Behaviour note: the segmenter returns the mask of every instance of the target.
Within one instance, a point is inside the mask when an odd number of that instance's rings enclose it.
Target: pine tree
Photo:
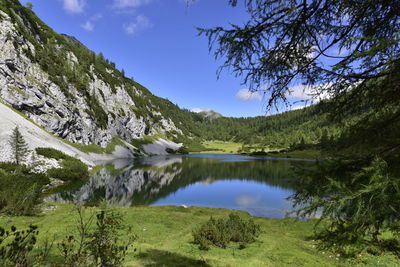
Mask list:
[[[18,126],[16,126],[13,131],[13,132],[10,137],[9,141],[10,147],[11,145],[13,156],[14,156],[14,160],[17,165],[20,165],[22,161],[26,158],[29,151],[28,146],[19,130]]]
[[[26,1],[26,7],[30,9],[31,11],[33,8],[33,4],[32,3],[28,1],[27,3]]]

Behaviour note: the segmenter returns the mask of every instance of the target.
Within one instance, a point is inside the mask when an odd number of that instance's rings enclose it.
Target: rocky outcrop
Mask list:
[[[94,143],[104,147],[111,141],[114,136],[118,136],[129,142],[133,139],[148,135],[171,132],[176,133],[183,133],[176,126],[170,118],[166,118],[151,104],[151,100],[146,99],[148,112],[144,115],[137,111],[138,107],[132,97],[132,92],[139,97],[145,98],[140,88],[131,88],[131,95],[123,83],[111,86],[95,71],[93,66],[89,66],[88,74],[87,91],[83,92],[71,83],[66,83],[66,88],[62,88],[54,82],[46,71],[36,62],[32,60],[32,55],[38,52],[38,45],[35,40],[35,45],[21,34],[12,18],[6,13],[0,10],[0,99],[20,112],[52,134],[70,141],[86,145]],[[101,128],[95,118],[98,114],[92,110],[88,99],[95,99],[99,108],[105,112],[106,122]],[[71,69],[77,69],[81,67],[78,57],[72,51],[68,51],[66,58]],[[71,42],[81,45],[77,40],[71,37],[65,37]],[[148,115],[156,114],[157,120]],[[112,74],[115,70],[109,68],[108,72]],[[16,17],[21,15],[11,10]],[[33,36],[37,40],[41,39],[37,36]],[[26,17],[20,19],[26,22]],[[27,27],[35,23],[31,22]]]
[[[18,126],[20,131],[30,150],[29,155],[24,161],[24,164],[29,165],[37,165],[37,171],[44,171],[49,168],[59,166],[56,160],[45,158],[34,153],[35,148],[40,147],[49,147],[63,152],[68,155],[79,159],[89,166],[104,164],[118,158],[125,158],[123,159],[133,158],[135,154],[141,153],[136,148],[127,143],[126,142],[124,147],[120,146],[116,146],[114,152],[110,154],[106,154],[84,153],[71,145],[45,131],[0,102],[0,162],[5,161],[12,161],[12,150],[9,141],[11,135],[14,128]],[[37,164],[40,160],[43,164]]]

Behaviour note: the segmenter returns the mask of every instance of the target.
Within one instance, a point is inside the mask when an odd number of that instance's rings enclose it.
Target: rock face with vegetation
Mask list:
[[[105,148],[114,136],[118,136],[129,142],[136,138],[140,138],[145,135],[163,134],[173,137],[183,132],[166,112],[168,106],[177,107],[168,101],[154,96],[144,87],[132,80],[125,77],[124,72],[116,69],[114,63],[107,60],[101,53],[97,55],[88,49],[73,37],[57,34],[40,20],[35,15],[30,9],[22,6],[15,0],[0,0],[0,100],[16,109],[51,133],[67,140],[85,145],[94,143]]]
[[[163,191],[169,190],[165,187],[171,186],[174,179],[178,177],[182,170],[180,166],[182,158],[169,158],[168,156],[152,157],[150,163],[155,164],[153,167],[139,168],[133,168],[132,166],[119,170],[112,168],[103,168],[92,176],[87,183],[78,189],[49,195],[45,200],[51,202],[70,202],[71,200],[80,205],[96,204],[99,201],[98,196],[104,193],[102,201],[107,201],[110,205],[119,206],[146,205],[159,198]]]

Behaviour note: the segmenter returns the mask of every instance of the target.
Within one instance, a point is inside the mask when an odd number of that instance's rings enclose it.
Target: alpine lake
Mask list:
[[[255,157],[239,155],[211,154],[190,154],[188,155],[179,155],[157,156],[131,160],[119,160],[105,166],[97,171],[86,181],[61,187],[58,191],[47,196],[44,200],[54,202],[69,202],[84,205],[96,206],[104,202],[111,206],[149,206],[172,205],[187,207],[197,206],[243,210],[254,216],[274,218],[283,218],[288,216],[293,209],[290,198],[301,185],[296,182],[298,168],[309,168],[316,163],[310,160],[298,159]]]

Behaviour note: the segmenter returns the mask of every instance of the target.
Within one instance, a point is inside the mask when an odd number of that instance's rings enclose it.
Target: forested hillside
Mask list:
[[[195,122],[200,136],[207,140],[212,140],[233,141],[246,144],[258,144],[261,146],[273,148],[283,148],[291,145],[300,143],[302,140],[306,143],[313,144],[319,143],[322,137],[331,137],[338,136],[340,132],[339,124],[331,122],[328,117],[327,108],[328,106],[324,103],[298,110],[284,112],[276,115],[241,118],[234,118],[224,117],[211,120],[198,120]]]

